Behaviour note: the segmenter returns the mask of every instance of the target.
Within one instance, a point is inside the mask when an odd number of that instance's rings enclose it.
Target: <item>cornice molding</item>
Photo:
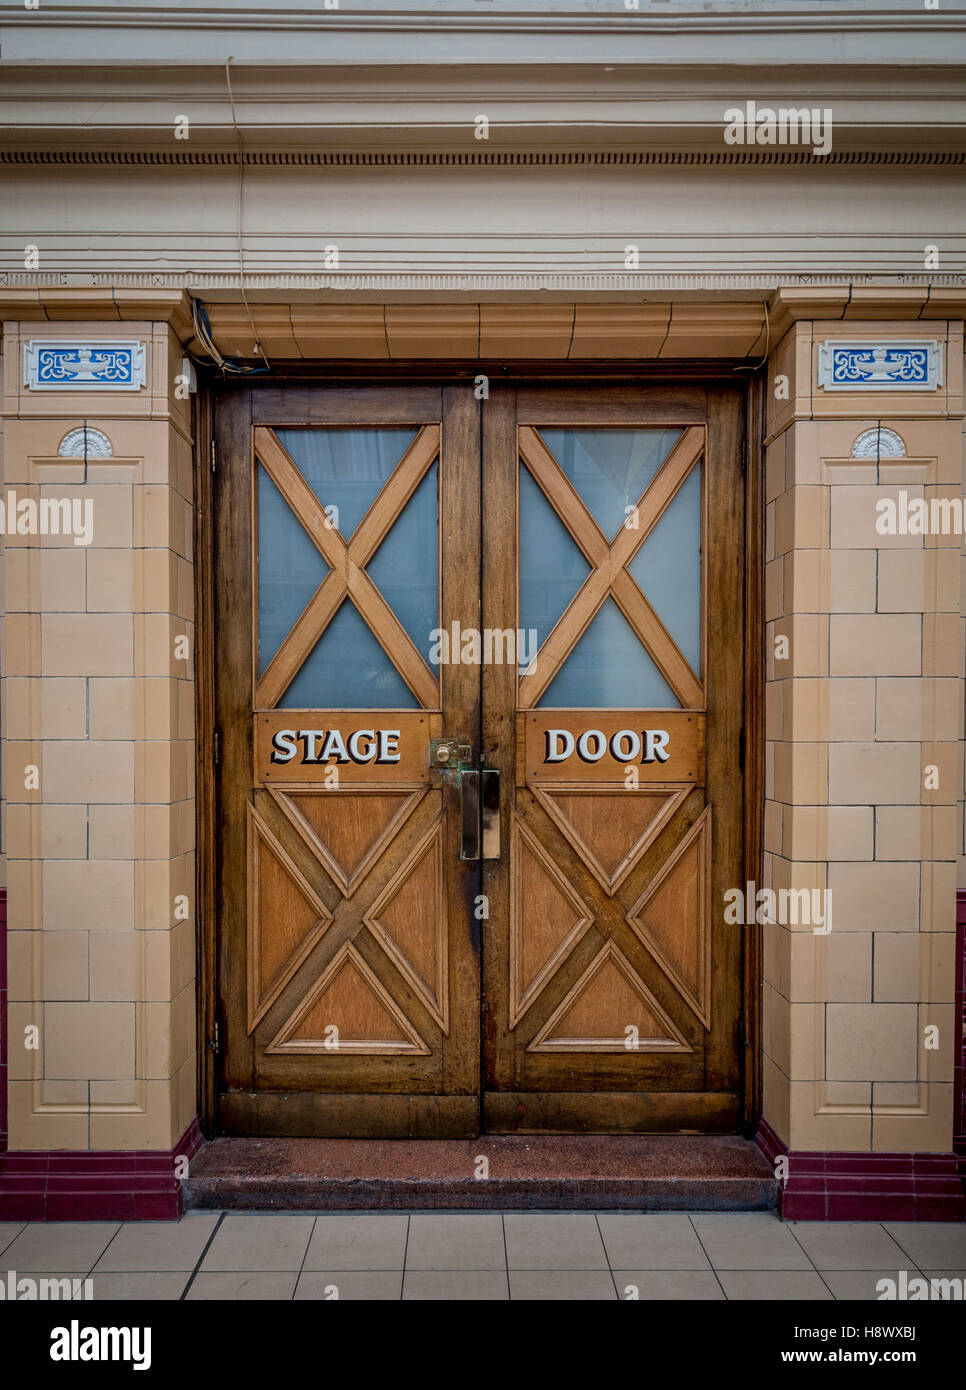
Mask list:
[[[332,11],[304,1],[300,6],[156,3],[100,4],[50,4],[45,0],[36,11],[10,3],[0,14],[4,65],[109,65],[144,68],[183,68],[232,58],[238,67],[291,63],[295,51],[301,62],[331,69],[360,61],[387,68],[411,61],[427,68],[455,62],[474,64],[481,56],[503,65],[528,63],[539,68],[568,61],[583,65],[642,62],[657,69],[706,62],[754,70],[763,61],[791,69],[814,62],[848,70],[894,61],[908,69],[932,62],[952,69],[962,64],[956,37],[966,33],[966,9],[961,0],[944,0],[935,12],[904,0],[796,3],[737,0],[706,4],[696,0],[641,0],[641,9],[629,13],[618,0],[583,0],[578,4],[528,4],[526,0],[465,0],[413,5],[353,0]]]
[[[910,9],[902,0],[859,0],[832,8],[826,0],[805,3],[776,0],[767,6],[747,0],[720,0],[716,3],[641,0],[641,8],[631,13],[611,0],[581,0],[570,4],[541,0],[439,0],[436,4],[356,0],[352,7],[324,10],[320,5],[279,9],[274,5],[234,3],[197,5],[174,2],[160,8],[149,0],[135,1],[121,8],[108,5],[44,3],[42,15],[12,7],[1,12],[4,26],[94,29],[268,29],[286,32],[312,31],[360,33],[409,31],[442,33],[561,33],[672,34],[763,33],[817,31],[826,35],[847,32],[923,32],[923,14]],[[966,8],[953,2],[925,19],[936,33],[966,26]]]
[[[831,151],[827,156],[815,156],[809,151],[636,151],[608,150],[430,151],[408,150],[291,151],[165,150],[113,150],[59,149],[0,149],[0,165],[81,166],[184,166],[305,167],[564,166],[663,166],[714,165],[719,166],[800,165],[804,164],[874,166],[920,165],[966,165],[966,151],[909,150],[905,151]]]
[[[435,306],[532,302],[533,292],[540,291],[541,302],[562,305],[598,302],[601,311],[646,314],[673,303],[723,315],[768,303],[773,342],[793,322],[804,319],[823,321],[890,318],[895,320],[956,319],[966,315],[966,274],[858,282],[832,276],[679,275],[531,277],[515,276],[365,277],[349,276],[320,290],[309,276],[260,277],[257,287],[246,277],[247,298],[258,316],[318,314],[323,319],[343,312],[365,316],[374,307],[393,303],[430,313]],[[0,318],[26,321],[166,321],[182,333],[191,326],[190,302],[193,297],[215,306],[221,322],[247,323],[237,276],[194,276],[190,288],[158,285],[159,279],[182,280],[188,277],[162,277],[156,274],[46,277],[0,273]],[[364,278],[372,283],[361,288],[356,282]],[[562,282],[550,289],[547,280]]]
[[[673,51],[625,36],[601,48],[575,38],[497,43],[442,35],[435,25],[410,38],[361,34],[354,49],[342,51],[334,32],[317,49],[295,34],[257,46],[257,62],[231,58],[233,112],[226,81],[226,57],[258,36],[226,27],[201,34],[168,37],[148,29],[104,34],[93,52],[91,35],[47,25],[42,7],[30,42],[47,34],[49,45],[21,54],[1,25],[4,82],[0,100],[0,145],[10,150],[172,152],[177,159],[235,152],[239,145],[263,158],[374,153],[480,157],[474,123],[483,112],[491,124],[482,162],[496,162],[488,152],[703,153],[757,157],[768,150],[733,151],[725,142],[725,112],[753,97],[760,106],[824,108],[833,111],[835,153],[965,150],[966,94],[962,80],[966,9],[956,17],[956,37],[938,32],[946,11],[921,12],[907,38],[893,50],[871,41],[846,54],[844,40],[774,40],[688,34]],[[191,127],[177,140],[173,122],[184,115]],[[667,9],[676,0],[641,0]]]
[[[581,290],[592,293],[616,291],[640,298],[667,290],[690,291],[705,295],[749,288],[766,293],[785,288],[806,296],[821,295],[829,289],[846,297],[874,293],[915,297],[924,303],[940,292],[966,293],[966,274],[867,276],[849,277],[842,274],[687,272],[659,274],[643,272],[546,272],[362,273],[347,271],[328,274],[284,272],[245,275],[245,285],[265,303],[280,290],[338,298],[342,290],[364,291],[384,287],[442,290]],[[46,273],[0,271],[0,296],[6,292],[42,301],[60,295],[92,294],[156,298],[160,302],[205,288],[216,300],[222,290],[229,299],[241,282],[237,272],[126,272]]]
[[[916,326],[916,342],[943,337],[966,310],[966,286],[957,293],[895,286],[859,287],[778,290],[770,295],[682,300],[672,295],[631,303],[525,300],[507,303],[482,302],[467,294],[454,302],[286,302],[277,295],[272,303],[206,300],[210,335],[224,357],[253,364],[263,357],[274,365],[298,360],[497,359],[502,357],[571,359],[576,362],[613,359],[657,360],[687,358],[743,360],[754,367],[775,350],[790,327],[803,319],[839,325],[844,336],[870,324],[888,324],[894,339],[896,322]],[[94,336],[144,330],[150,322],[168,321],[190,351],[205,360],[208,351],[192,336],[187,297],[157,296],[150,301],[119,290],[110,295],[79,291],[16,296],[0,292],[0,308],[12,337],[35,341],[42,322],[45,345],[89,343]]]
[[[28,322],[114,322],[168,323],[181,339],[185,340],[192,333],[191,296],[182,289],[151,286],[147,276],[144,285],[136,287],[49,286],[19,289],[6,283],[8,277],[0,275],[0,319]]]

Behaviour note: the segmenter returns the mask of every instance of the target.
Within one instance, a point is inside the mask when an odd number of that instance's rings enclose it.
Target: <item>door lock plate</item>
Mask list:
[[[430,766],[435,768],[455,770],[462,764],[469,764],[472,759],[472,748],[470,744],[447,738],[430,739],[429,754]]]

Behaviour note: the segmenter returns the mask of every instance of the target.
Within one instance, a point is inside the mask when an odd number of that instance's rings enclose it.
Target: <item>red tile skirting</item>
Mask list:
[[[945,1154],[923,1153],[834,1153],[790,1151],[764,1119],[760,1122],[757,1142],[771,1163],[781,1154],[787,1154],[789,1171],[785,1185],[779,1184],[778,1211],[785,1220],[966,1220],[966,892],[957,893],[957,923],[955,1007],[958,1034],[955,1040],[953,1152]]]
[[[7,1146],[7,1058],[6,891],[0,888],[0,1220],[103,1220],[178,1219],[182,1210],[182,1181],[173,1174],[176,1156],[193,1157],[204,1141],[196,1118],[171,1151],[8,1151]]]
[[[7,897],[5,888],[0,888],[0,1154],[6,1151],[7,1143],[7,1013]]]
[[[182,1180],[174,1175],[176,1157],[192,1158],[204,1141],[196,1118],[170,1152],[166,1151],[8,1151],[0,1156],[0,1220],[176,1220],[182,1213]]]
[[[954,1150],[958,1157],[960,1175],[966,1185],[966,890],[957,893],[957,924],[955,1006],[954,1014],[958,1029],[958,1037],[955,1041],[954,1090]]]
[[[784,1220],[852,1220],[955,1221],[966,1220],[966,1196],[955,1153],[887,1153],[790,1151],[764,1119],[759,1124],[757,1142],[772,1165],[779,1154],[788,1156],[788,1179],[778,1187],[778,1212]]]

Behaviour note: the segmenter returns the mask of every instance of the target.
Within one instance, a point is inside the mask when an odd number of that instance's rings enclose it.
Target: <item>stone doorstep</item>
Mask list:
[[[194,1160],[183,1186],[184,1207],[217,1209],[436,1210],[524,1210],[763,1211],[776,1209],[777,1189],[774,1173],[755,1144],[732,1136],[489,1136],[468,1140],[404,1140],[221,1138],[210,1142]],[[489,1161],[489,1177],[476,1178],[481,1156]]]

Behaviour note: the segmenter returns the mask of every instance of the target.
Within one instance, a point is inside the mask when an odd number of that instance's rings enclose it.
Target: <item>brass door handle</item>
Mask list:
[[[480,771],[473,768],[459,768],[459,782],[461,806],[461,818],[460,859],[464,861],[477,861],[480,857],[481,826],[480,811]]]
[[[461,767],[458,774],[461,804],[461,840],[460,859],[466,861],[491,860],[500,858],[500,774],[498,770],[484,767],[480,769]]]
[[[482,846],[481,856],[485,860],[499,859],[501,851],[500,824],[500,772],[496,769],[484,767],[481,772],[481,806]]]

